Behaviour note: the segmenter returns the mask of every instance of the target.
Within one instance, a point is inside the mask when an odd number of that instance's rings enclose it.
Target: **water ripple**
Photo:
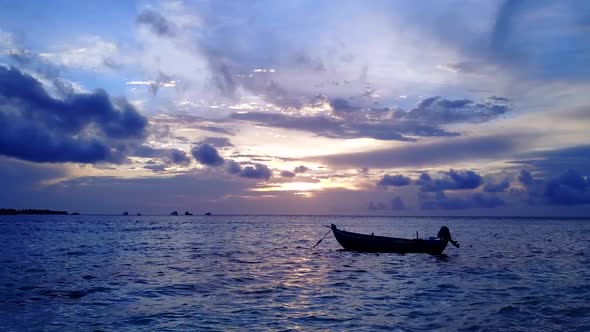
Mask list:
[[[82,327],[95,331],[178,330],[355,330],[378,331],[448,330],[467,331],[532,330],[590,330],[590,284],[586,281],[590,271],[588,256],[590,225],[587,220],[430,218],[292,217],[197,216],[189,217],[38,216],[0,217],[0,241],[3,245],[0,275],[0,330],[78,330]],[[326,231],[321,225],[335,223],[354,231],[412,238],[417,230],[422,234],[434,234],[442,224],[449,225],[455,238],[463,243],[462,249],[448,248],[444,255],[361,254],[342,250],[331,236],[315,249],[310,248]],[[551,234],[552,240],[542,234]]]

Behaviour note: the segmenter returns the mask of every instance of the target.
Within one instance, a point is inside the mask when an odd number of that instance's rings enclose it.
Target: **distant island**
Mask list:
[[[42,210],[38,209],[0,209],[0,215],[68,215],[68,211],[55,211],[46,209]]]

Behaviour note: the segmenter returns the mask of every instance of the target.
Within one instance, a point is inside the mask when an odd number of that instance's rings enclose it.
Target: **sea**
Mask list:
[[[288,216],[168,216],[54,215],[50,216],[0,216],[0,331],[380,331],[590,331],[590,219],[513,218]],[[323,226],[333,224],[355,232],[409,238],[435,236],[441,226],[447,225],[462,248],[448,246],[443,255],[413,254],[377,254],[343,251],[331,233],[317,247],[312,247],[330,230]]]

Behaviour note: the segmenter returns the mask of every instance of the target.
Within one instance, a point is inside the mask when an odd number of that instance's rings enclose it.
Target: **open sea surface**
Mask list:
[[[314,330],[417,331],[421,330],[484,331],[590,331],[590,220],[571,219],[356,217],[257,216],[6,216],[0,217],[0,331],[34,331],[243,330]],[[329,230],[321,226],[334,223],[351,231],[412,238],[418,230],[421,237],[435,236],[441,225],[448,225],[454,238],[461,243],[461,250],[448,245],[443,256],[420,254],[367,254],[343,251],[331,234],[315,249],[310,248]]]

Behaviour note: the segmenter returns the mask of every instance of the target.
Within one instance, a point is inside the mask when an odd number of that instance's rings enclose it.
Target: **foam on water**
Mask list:
[[[590,220],[482,218],[266,217],[249,216],[175,217],[126,216],[0,216],[0,241],[2,248],[0,278],[0,331],[38,330],[224,330],[241,328],[267,330],[303,329],[362,330],[541,330],[590,330],[590,261],[588,257]],[[320,225],[334,223],[352,231],[413,238],[418,230],[423,237],[435,235],[440,226],[447,225],[462,245],[461,250],[448,246],[445,256],[381,254],[365,254],[343,251],[330,235],[316,249],[310,249],[327,231]]]

